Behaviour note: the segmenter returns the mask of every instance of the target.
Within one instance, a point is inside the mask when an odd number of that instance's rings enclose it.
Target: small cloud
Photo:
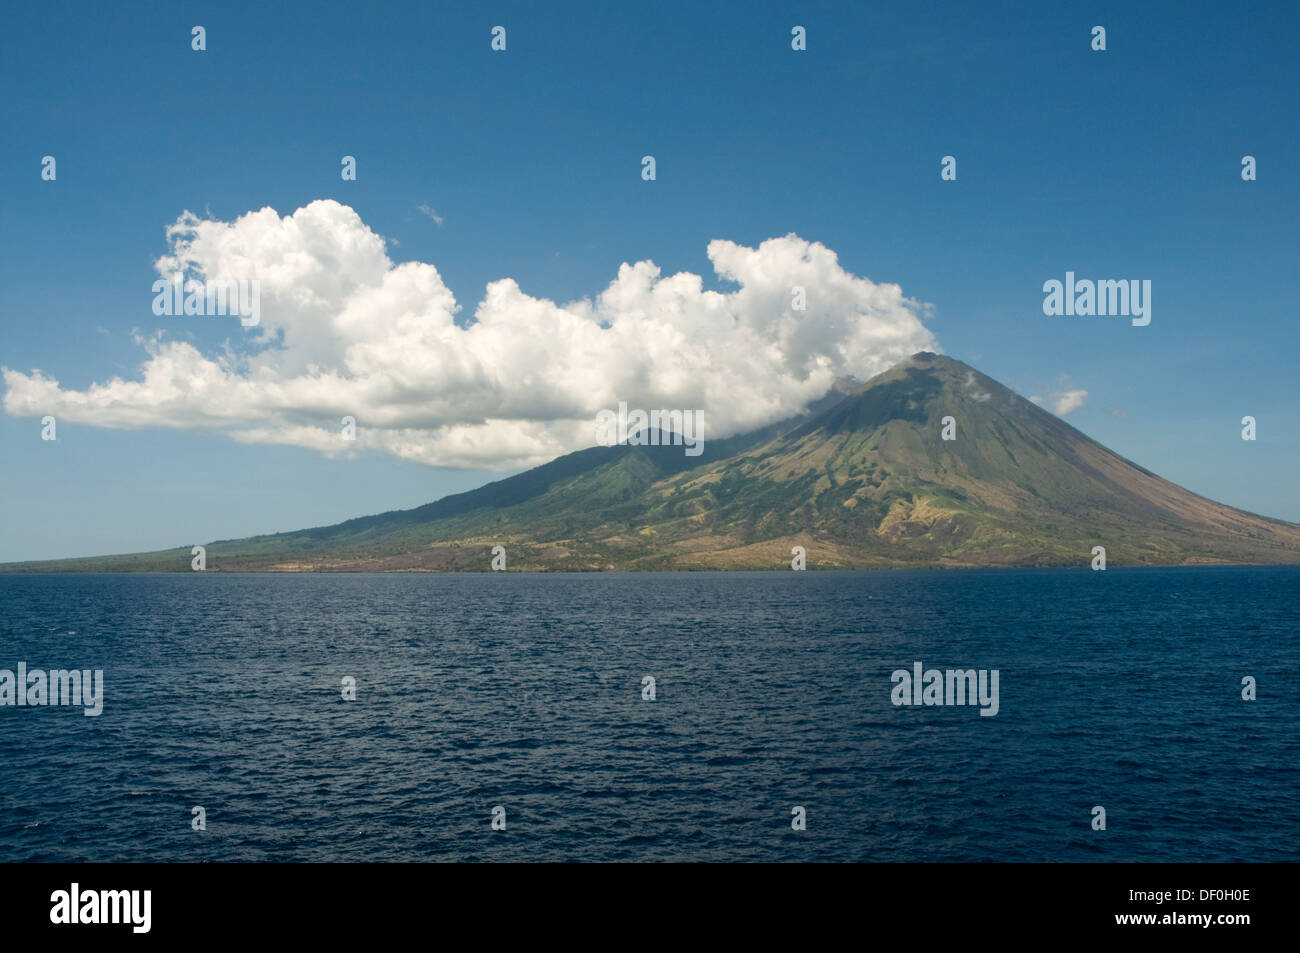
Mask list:
[[[108,336],[111,332],[106,328],[101,325],[96,325],[96,331],[102,335]]]
[[[992,395],[980,389],[979,390],[973,371],[968,371],[964,386],[967,394],[974,400],[978,402],[988,401]]]
[[[1115,419],[1120,420],[1126,420],[1129,418],[1129,414],[1127,410],[1121,407],[1115,406],[1107,409],[1108,414]]]
[[[438,214],[436,210],[427,204],[422,204],[417,208],[421,213],[433,220],[438,227],[442,227],[444,222],[444,218]]]
[[[1088,394],[1087,390],[1079,389],[1055,392],[1042,396],[1037,395],[1029,397],[1030,401],[1044,407],[1058,416],[1065,416],[1079,409],[1085,404]]]

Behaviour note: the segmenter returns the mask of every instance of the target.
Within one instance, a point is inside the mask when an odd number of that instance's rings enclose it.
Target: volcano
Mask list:
[[[833,391],[805,415],[726,440],[708,440],[700,456],[685,456],[679,446],[602,446],[579,451],[515,476],[411,510],[354,519],[334,526],[206,544],[207,571],[395,571],[488,570],[494,546],[505,546],[508,570],[580,570],[789,569],[793,547],[804,547],[808,568],[1089,566],[1096,546],[1105,547],[1108,566],[1300,563],[1300,525],[1251,514],[1196,495],[1115,454],[1062,420],[958,360],[923,351],[848,393]],[[150,553],[5,566],[10,571],[190,571],[190,547]]]

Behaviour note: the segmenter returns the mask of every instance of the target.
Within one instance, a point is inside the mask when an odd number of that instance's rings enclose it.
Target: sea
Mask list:
[[[100,714],[75,705],[0,705],[0,862],[672,861],[859,862],[956,861],[1294,861],[1300,858],[1300,567],[1106,569],[525,574],[186,574],[0,575],[0,670],[102,670]],[[920,685],[900,703],[901,678],[920,670],[997,672],[997,704],[924,704]]]

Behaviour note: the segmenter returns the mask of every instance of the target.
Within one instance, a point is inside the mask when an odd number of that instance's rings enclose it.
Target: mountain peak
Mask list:
[[[512,569],[778,569],[788,564],[792,547],[804,546],[810,567],[1088,565],[1093,545],[1105,546],[1111,565],[1162,565],[1205,562],[1300,563],[1300,526],[1235,510],[1186,491],[1115,454],[1063,421],[958,359],[922,350],[855,389],[845,380],[800,418],[708,444],[699,459],[627,446],[589,448],[504,480],[412,510],[355,519],[332,527],[209,544],[208,566],[218,570],[485,570],[492,546],[506,545]],[[22,565],[16,568],[55,570],[188,570],[189,548],[150,554]]]

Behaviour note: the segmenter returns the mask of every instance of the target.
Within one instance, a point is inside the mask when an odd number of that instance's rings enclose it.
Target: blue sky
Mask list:
[[[0,365],[81,391],[115,377],[136,381],[148,354],[132,331],[184,341],[214,355],[239,328],[210,318],[186,324],[151,313],[154,261],[169,251],[164,229],[186,211],[227,223],[267,205],[284,217],[320,198],[342,203],[385,240],[392,263],[429,262],[457,299],[457,323],[469,324],[489,282],[509,277],[531,298],[565,303],[601,294],[625,262],[653,261],[665,276],[685,271],[723,289],[705,249],[717,238],[750,248],[791,233],[834,250],[841,268],[933,306],[924,322],[942,350],[1029,396],[1082,388],[1088,398],[1067,420],[1122,455],[1195,492],[1252,511],[1300,522],[1300,412],[1297,408],[1297,33],[1300,11],[1294,4],[915,4],[458,4],[212,4],[15,4],[1,10]],[[117,429],[60,419],[57,442],[41,441],[39,415],[0,414],[0,560],[126,552],[305,527],[423,503],[513,472],[477,467],[450,469],[376,450],[329,457],[308,446],[238,442],[216,427]],[[1044,316],[1042,283],[1070,270],[1082,277],[1151,279],[1153,321]],[[340,180],[340,156],[357,157],[357,181]],[[1242,182],[1241,156],[1257,157],[1258,181]],[[507,52],[492,53],[489,30],[507,27]],[[789,49],[793,25],[807,27],[807,52]],[[940,181],[942,156],[957,157],[957,181]],[[1242,416],[1258,418],[1258,440],[1240,440]],[[192,25],[207,28],[207,51],[190,50]],[[1093,25],[1107,27],[1107,51],[1090,50]],[[57,181],[41,181],[42,156],[57,158]],[[642,181],[640,158],[656,156],[657,180]]]

